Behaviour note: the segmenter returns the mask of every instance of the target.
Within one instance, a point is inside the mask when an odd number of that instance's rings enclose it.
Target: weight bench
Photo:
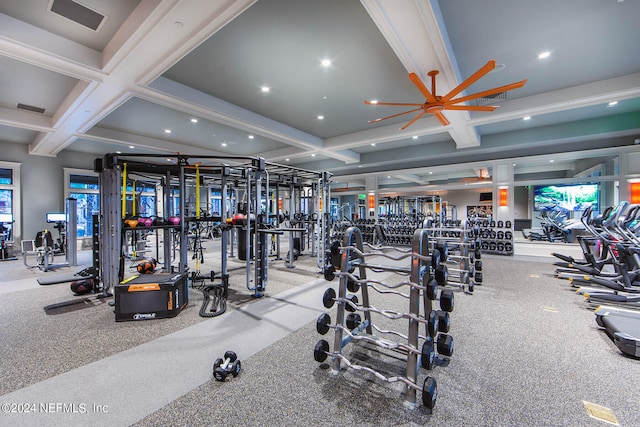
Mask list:
[[[93,267],[87,267],[77,272],[72,274],[60,274],[48,277],[39,277],[37,280],[39,284],[43,286],[56,284],[73,282],[79,280],[91,279],[95,279],[99,276],[97,270]]]

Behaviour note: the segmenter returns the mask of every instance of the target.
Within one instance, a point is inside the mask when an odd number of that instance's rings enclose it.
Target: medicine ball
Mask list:
[[[155,260],[151,259],[153,260],[144,260],[139,263],[138,262],[137,269],[138,273],[143,274],[152,274],[156,268],[156,264]]]
[[[94,288],[94,279],[84,279],[80,280],[74,281],[70,283],[70,288],[74,295],[83,295],[92,292]]]

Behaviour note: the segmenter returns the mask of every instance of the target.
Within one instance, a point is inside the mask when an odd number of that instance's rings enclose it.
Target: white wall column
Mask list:
[[[496,164],[493,168],[493,219],[497,221],[501,220],[504,221],[509,220],[513,221],[514,217],[514,168],[512,163],[506,163],[502,164]],[[500,206],[501,202],[501,190],[506,190],[506,206]]]
[[[366,219],[377,219],[378,195],[378,176],[370,176],[366,178],[366,208]],[[370,206],[371,201],[371,197],[373,197],[373,210]]]

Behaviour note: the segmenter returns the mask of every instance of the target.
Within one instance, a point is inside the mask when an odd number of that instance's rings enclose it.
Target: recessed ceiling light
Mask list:
[[[387,179],[390,179],[392,177],[388,176],[387,175]]]
[[[222,148],[223,147],[226,147],[227,145],[227,143],[223,143],[225,142],[221,143]]]
[[[198,119],[196,118],[192,118],[189,120],[193,123],[198,123]]]
[[[267,93],[270,92],[270,88],[267,86],[263,86],[262,85],[261,90],[263,93]]]
[[[555,161],[552,159],[548,162],[552,163]]]
[[[419,138],[417,137],[419,136],[415,135],[411,137],[413,138],[412,139],[416,140]]]
[[[543,59],[549,57],[551,53],[550,51],[543,51],[545,52],[541,52],[538,56],[538,59]]]
[[[322,99],[325,100],[327,99],[327,96],[323,96]]]
[[[618,101],[612,101],[608,103],[608,107],[610,107],[614,106],[618,104]]]
[[[318,115],[317,118],[319,120],[323,120],[324,118],[324,116],[322,115]]]
[[[291,160],[288,158],[287,158],[284,160],[288,162]]]
[[[171,130],[169,129],[165,129],[164,132],[168,134],[172,133],[171,132]]]
[[[121,154],[123,152],[119,151],[116,151],[117,154]]]
[[[531,116],[527,116],[523,117],[523,120],[527,121],[531,119]]]
[[[376,146],[376,143],[372,143],[369,145],[373,146]]]
[[[329,67],[331,64],[332,63],[331,60],[327,59],[323,59],[321,62],[321,65],[324,67]]]
[[[312,152],[311,157],[315,157],[316,155],[317,154],[313,153]]]
[[[362,165],[358,165],[358,168],[362,168],[363,166]]]
[[[434,173],[431,171],[430,170],[429,175],[432,175]]]
[[[249,135],[248,138],[250,139],[254,139],[254,135]]]
[[[131,149],[134,149],[134,146],[133,145],[129,145],[130,150]]]

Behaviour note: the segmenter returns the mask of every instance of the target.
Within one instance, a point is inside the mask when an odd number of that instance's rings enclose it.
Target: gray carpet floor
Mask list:
[[[434,371],[420,370],[419,383],[429,374],[438,381],[438,399],[433,414],[420,405],[412,410],[403,405],[403,384],[385,383],[367,373],[349,370],[336,373],[313,359],[313,348],[321,336],[315,331],[315,318],[325,310],[335,319],[336,307],[326,310],[320,299],[326,286],[337,288],[337,281],[327,283],[317,271],[315,257],[301,256],[292,270],[285,267],[284,261],[271,261],[266,296],[256,300],[245,287],[243,270],[233,273],[229,311],[216,319],[199,318],[200,294],[192,289],[190,305],[176,318],[139,322],[115,322],[112,308],[104,301],[58,315],[45,315],[43,306],[71,298],[67,285],[34,286],[32,277],[13,278],[23,266],[14,262],[0,264],[0,337],[1,403],[10,403],[17,412],[19,403],[84,403],[88,413],[41,413],[0,413],[0,427],[5,425],[278,426],[356,425],[361,426],[597,426],[605,423],[587,416],[584,401],[611,408],[621,426],[640,426],[640,360],[624,357],[595,323],[593,314],[565,281],[554,278],[551,259],[522,255],[514,257],[484,256],[484,284],[476,287],[473,296],[456,291],[451,333],[456,343],[452,358],[440,357]],[[403,375],[404,358],[387,350],[380,351],[367,345],[349,344],[344,353],[360,363],[394,375]],[[212,361],[228,349],[236,351],[243,366],[239,376],[221,384],[211,377]],[[373,306],[406,312],[406,302],[401,297],[371,293]],[[374,323],[406,333],[406,323],[374,316]],[[203,271],[215,267],[215,246],[211,247]],[[379,278],[391,283],[403,279],[383,274]],[[324,338],[333,342],[333,329]],[[101,413],[93,404],[109,409]]]

